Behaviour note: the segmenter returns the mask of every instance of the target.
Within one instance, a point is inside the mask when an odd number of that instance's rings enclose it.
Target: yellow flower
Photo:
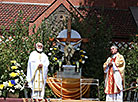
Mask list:
[[[17,73],[18,77],[20,74],[21,73]]]
[[[19,67],[15,66],[12,66],[11,69],[17,69]]]
[[[12,81],[9,81],[8,86],[11,87],[15,85],[10,82]]]
[[[17,76],[17,73],[12,72],[11,74],[10,72],[10,76],[13,77]]]
[[[0,89],[3,89],[4,87],[4,85],[2,84],[0,84]]]
[[[23,73],[19,73],[22,75],[23,75]]]
[[[83,52],[83,50],[80,50],[80,52]]]
[[[16,62],[17,61],[13,60],[10,62],[15,64]]]
[[[84,57],[84,55],[81,55],[81,57]]]
[[[82,62],[82,59],[80,59],[79,62]]]
[[[75,64],[75,62],[72,63]]]
[[[55,60],[57,60],[56,56],[54,59]]]
[[[57,48],[54,48],[54,50],[57,50]]]

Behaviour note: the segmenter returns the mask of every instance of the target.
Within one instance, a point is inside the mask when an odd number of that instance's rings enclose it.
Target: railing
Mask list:
[[[99,79],[85,78],[87,79],[80,79],[80,99],[85,100],[92,100],[99,101],[100,92],[99,91]],[[82,87],[84,85],[89,85],[90,86],[89,89],[89,97],[84,97],[82,94],[82,90],[83,92]],[[93,94],[95,95],[92,95]],[[97,94],[97,95],[96,96],[96,94]]]
[[[132,102],[130,101],[137,102],[138,102],[138,88],[137,90],[138,87],[136,82],[132,82],[130,86],[130,88],[124,89],[123,92],[125,93],[124,96],[124,100],[128,101]]]

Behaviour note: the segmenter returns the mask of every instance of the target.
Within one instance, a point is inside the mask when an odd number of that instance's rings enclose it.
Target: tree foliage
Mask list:
[[[20,63],[25,72],[26,72],[27,67],[27,63],[29,55],[32,50],[34,50],[34,45],[36,42],[35,38],[37,38],[37,40],[40,38],[37,33],[37,35],[29,35],[29,22],[27,18],[27,20],[23,22],[23,18],[22,13],[20,13],[18,18],[17,21],[14,21],[13,19],[13,25],[11,26],[9,31],[6,31],[3,27],[2,34],[1,38],[2,40],[0,44],[1,45],[0,49],[1,53],[0,54],[1,54],[0,59],[1,70],[4,70],[8,68],[9,66],[10,59],[11,60],[15,60]],[[2,72],[0,73],[1,75],[2,73]]]
[[[126,88],[130,87],[130,85],[132,82],[136,82],[136,81],[138,78],[138,41],[137,43],[138,39],[135,35],[131,41],[130,46],[128,46],[124,49],[119,50],[123,53],[123,54],[125,58],[126,63],[125,74],[125,80],[126,78],[125,82]]]
[[[87,77],[90,77],[100,79],[102,82],[103,78],[103,66],[102,66],[106,59],[109,54],[110,42],[111,42],[112,34],[112,28],[111,26],[107,26],[106,19],[101,16],[102,17],[99,17],[95,14],[91,15],[86,15],[86,17],[82,20],[77,17],[74,18],[76,18],[73,22],[73,23],[72,27],[80,33],[82,38],[87,38],[90,40],[86,43],[82,43],[82,46],[86,51],[88,55],[89,59],[86,68],[84,68],[83,75]]]

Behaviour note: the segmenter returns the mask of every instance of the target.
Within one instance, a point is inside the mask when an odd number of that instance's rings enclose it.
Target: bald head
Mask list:
[[[112,54],[116,54],[118,50],[117,46],[111,46],[111,48],[110,49]]]

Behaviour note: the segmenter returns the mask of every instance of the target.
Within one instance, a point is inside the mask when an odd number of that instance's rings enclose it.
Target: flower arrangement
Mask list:
[[[61,52],[59,46],[55,43],[57,43],[56,40],[52,40],[52,42],[50,39],[49,43],[49,47],[47,51],[47,53],[50,63],[49,67],[49,71],[48,75],[50,75],[50,76],[55,73],[58,69],[60,71],[62,67],[62,65],[66,64],[64,54],[64,52]],[[72,65],[74,65],[79,69],[80,67],[81,69],[84,64],[85,66],[85,63],[88,58],[88,56],[86,56],[86,51],[83,50],[79,48],[77,48],[73,50],[75,50],[74,54],[73,52],[73,55],[70,61]]]
[[[21,68],[20,64],[18,63],[14,60],[13,59],[10,63],[10,67],[6,70],[5,71],[3,75],[1,76],[0,83],[0,97],[7,97],[8,92],[9,93],[13,93],[14,94],[18,93],[24,89],[24,84],[26,81],[26,76]]]
[[[74,66],[75,64],[77,68],[81,68],[86,62],[86,61],[88,58],[87,54],[86,56],[86,51],[83,50],[79,48],[78,48],[74,50],[76,51],[75,52],[71,60],[71,61]]]
[[[59,61],[62,57],[62,52],[60,51],[58,46],[52,46],[54,47],[50,47],[49,50],[48,55],[50,63],[49,68],[51,72],[52,73],[56,71],[57,69],[58,71],[58,67]],[[55,70],[55,68],[56,68],[56,69]]]

